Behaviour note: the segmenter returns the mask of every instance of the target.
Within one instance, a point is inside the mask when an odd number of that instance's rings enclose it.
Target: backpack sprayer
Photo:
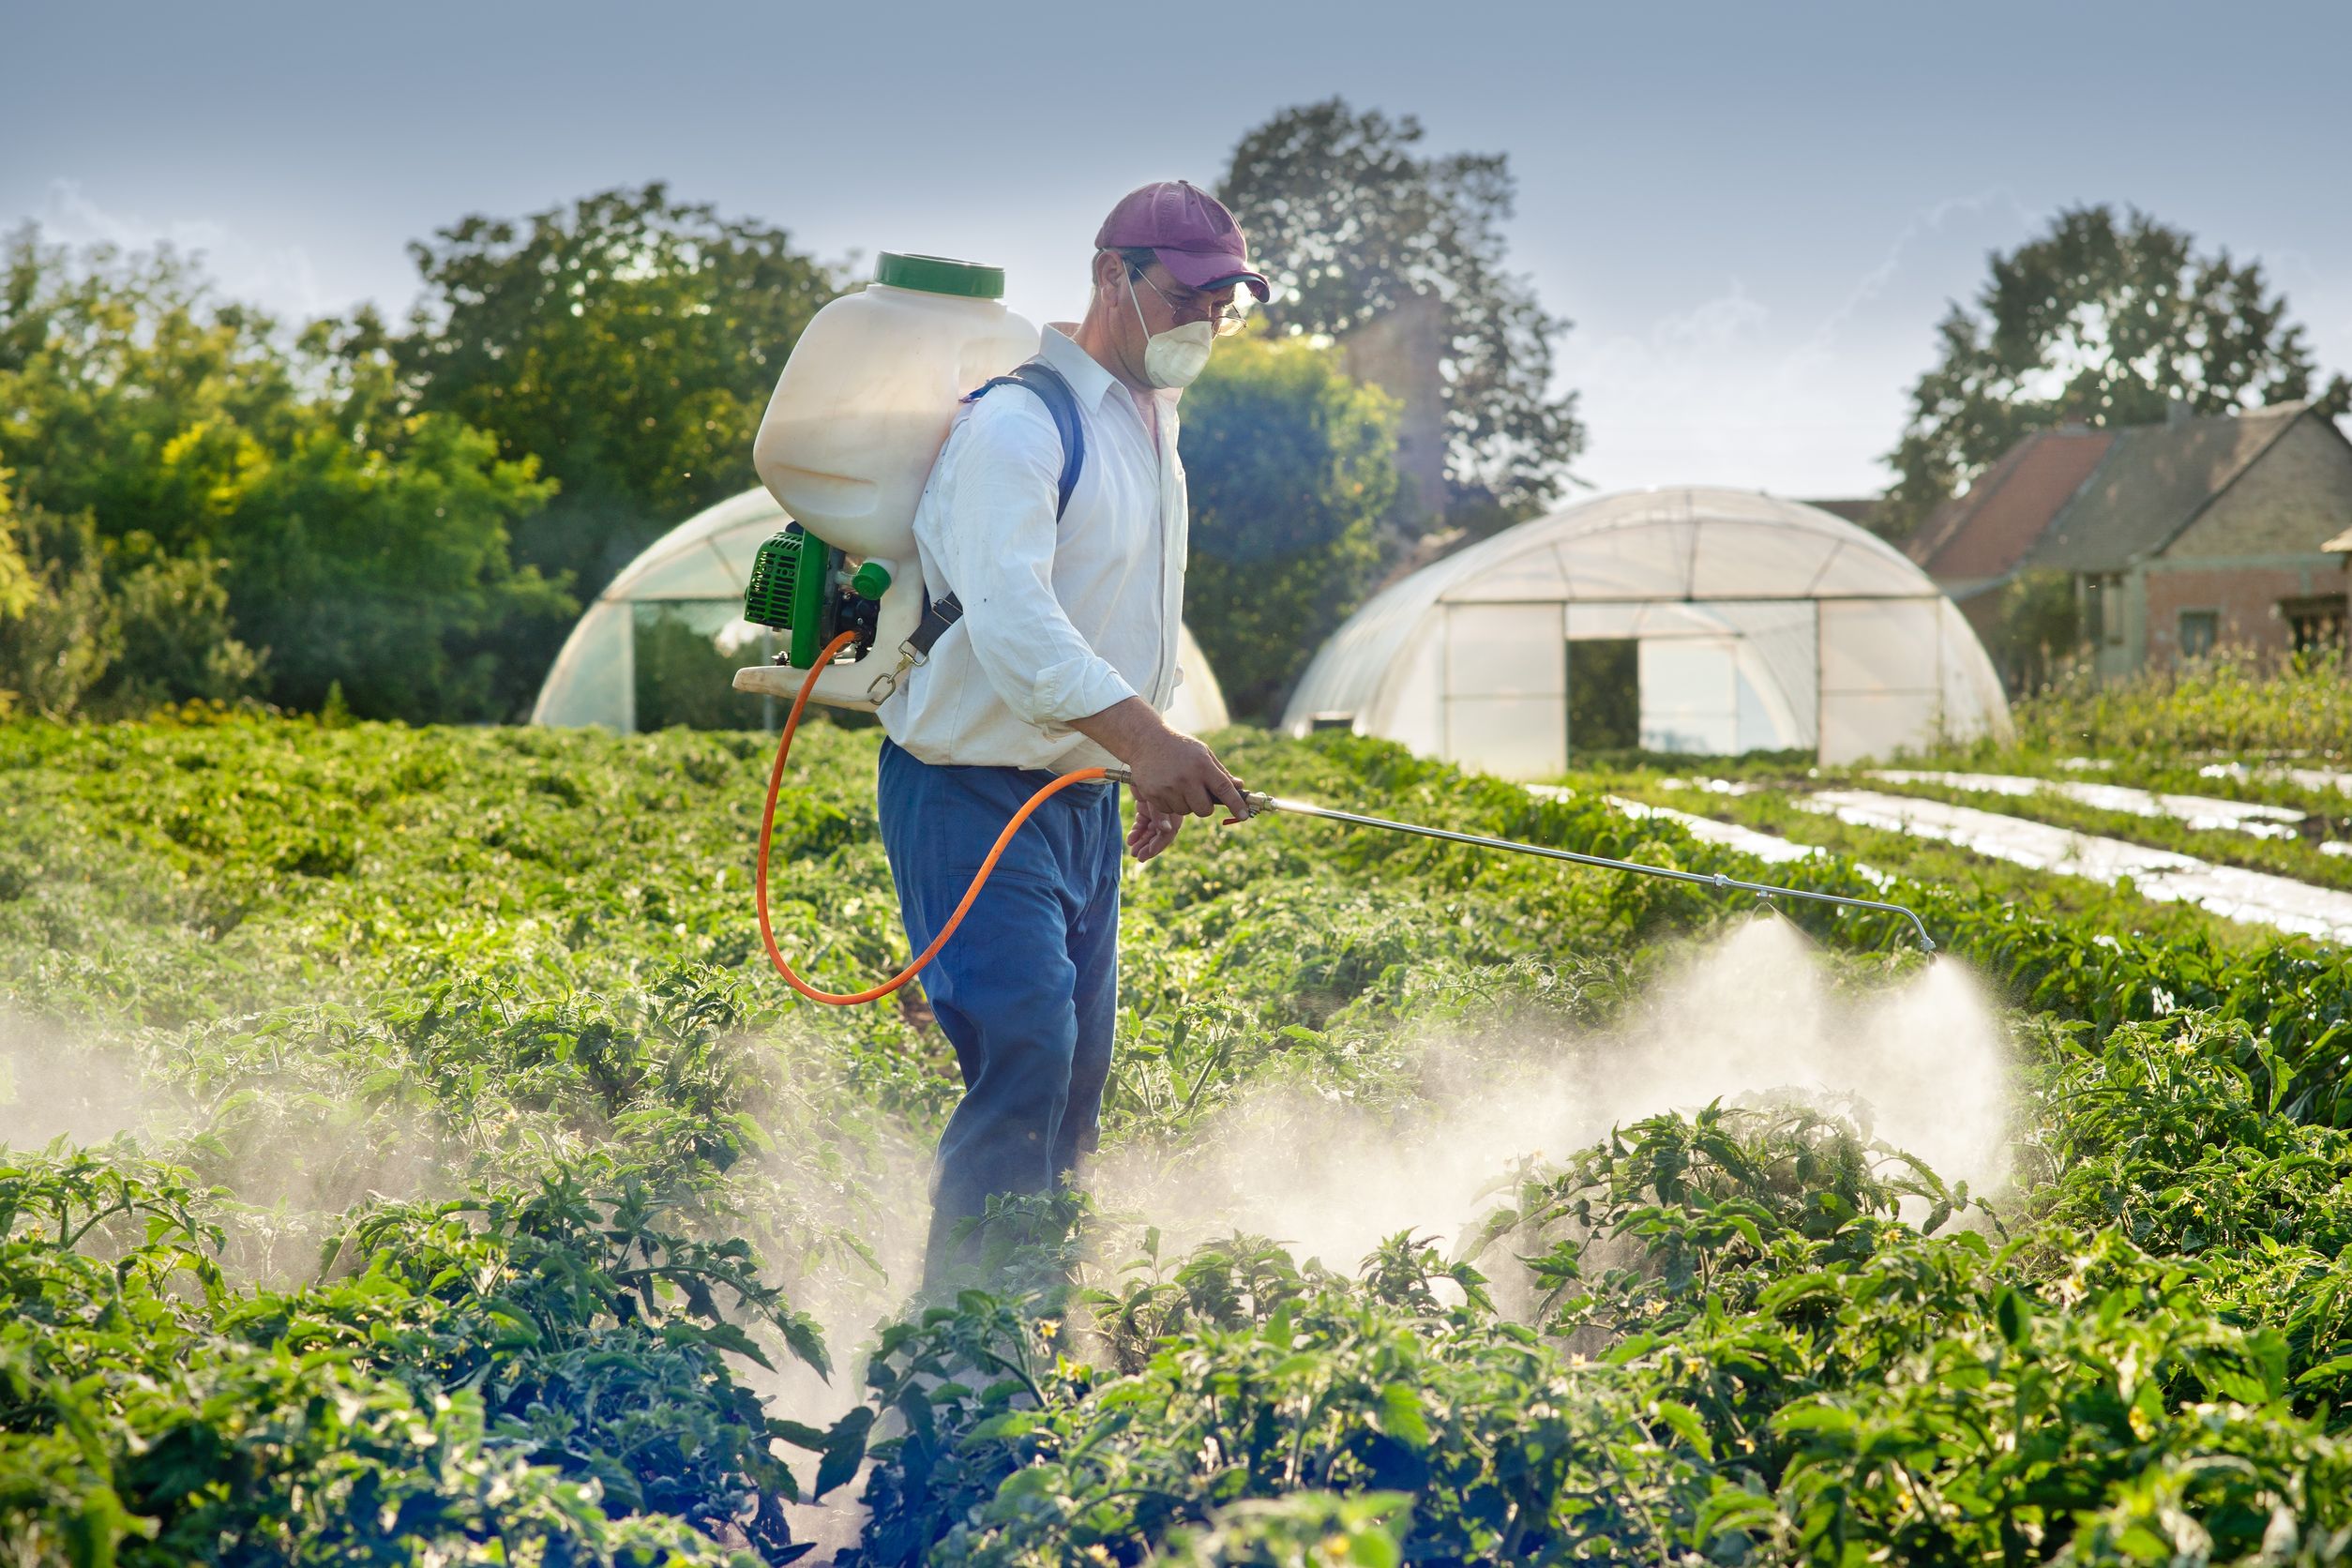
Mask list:
[[[856,993],[827,993],[792,972],[775,942],[766,896],[773,819],[792,743],[809,701],[869,712],[884,701],[960,612],[951,594],[935,603],[926,591],[912,523],[928,475],[966,391],[1017,382],[1045,401],[1064,445],[1059,500],[1065,507],[1084,457],[1079,426],[1066,385],[1028,359],[1039,342],[1035,328],[1002,306],[1003,270],[939,258],[882,252],[872,285],[826,304],[795,344],[761,425],[753,458],[762,481],[795,521],[760,546],[746,587],[744,619],[786,635],[775,663],[738,671],[736,690],[794,697],[767,786],[756,854],[755,893],[761,940],[775,968],[805,998],[845,1006],[893,993],[928,965],[960,925],[1015,833],[1052,794],[1084,782],[1132,782],[1125,768],[1085,768],[1052,780],[1023,804],[1002,831],[952,914],[927,947],[895,977]],[[1247,817],[1278,812],[1773,897],[1790,897],[1903,915],[1929,953],[1936,947],[1919,915],[1901,905],[1620,860],[1350,813],[1246,792]],[[882,670],[876,648],[897,651],[895,668]]]

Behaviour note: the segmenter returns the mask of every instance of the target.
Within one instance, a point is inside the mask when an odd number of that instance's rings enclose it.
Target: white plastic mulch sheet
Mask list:
[[[1818,846],[1800,843],[1737,824],[1612,795],[1603,797],[1613,807],[1636,819],[1659,819],[1676,822],[1699,840],[1742,852],[1772,865],[1806,860],[1827,852]],[[1853,868],[1862,879],[1882,889],[1892,882],[1890,874],[1859,863]],[[1560,786],[1531,784],[1525,787],[1531,792],[1551,799],[1566,799],[1574,792]],[[1717,792],[1745,793],[1745,787]]]
[[[2211,763],[2198,769],[2203,777],[2240,779],[2258,778],[2285,781],[2314,791],[2333,790],[2352,794],[2352,772],[2346,772],[2270,764],[2251,768],[2243,763]]]
[[[1701,841],[1730,848],[1774,865],[1812,858],[1823,852],[1818,846],[1799,843],[1739,825],[1616,796],[1607,796],[1608,804],[1628,815],[1639,819],[1661,819],[1677,822]]]
[[[1865,791],[1828,790],[1794,802],[1798,807],[1858,825],[1948,842],[1978,853],[2040,870],[2111,882],[2128,875],[2140,894],[2152,899],[2188,902],[2220,916],[2341,942],[2352,940],[2352,893],[2318,887],[2270,874],[2214,865],[2190,856],[1938,801]]]
[[[2022,776],[1956,772],[1877,770],[1867,776],[1892,784],[1922,784],[2019,798],[2045,792],[2097,808],[2150,818],[2170,818],[2196,830],[2233,830],[2262,837],[2293,838],[2299,837],[2292,824],[2303,822],[2305,813],[2286,807],[2212,797],[2157,792],[2118,785]]]
[[[1775,865],[1808,858],[1821,852],[1817,846],[1800,844],[1741,826],[1612,795],[1604,797],[1612,807],[1637,819],[1663,819],[1678,822],[1702,841],[1731,848]],[[1527,784],[1528,792],[1545,799],[1566,800],[1576,792],[1560,785]]]

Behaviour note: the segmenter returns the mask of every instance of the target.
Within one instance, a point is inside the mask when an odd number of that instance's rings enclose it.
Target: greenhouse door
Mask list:
[[[1644,639],[1639,644],[1640,744],[1644,750],[1670,753],[1726,755],[1739,752],[1739,679],[1734,638],[1677,636]]]
[[[1639,746],[1640,703],[1637,639],[1572,639],[1569,644],[1567,705],[1571,753],[1584,766],[1595,753],[1632,751]]]
[[[1446,606],[1443,693],[1445,758],[1461,765],[1510,778],[1540,778],[1565,772],[1567,756],[1567,697],[1563,612],[1560,604],[1465,604]]]

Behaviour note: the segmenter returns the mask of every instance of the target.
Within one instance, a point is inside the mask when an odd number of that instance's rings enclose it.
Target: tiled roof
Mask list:
[[[1965,492],[1942,505],[1906,546],[1906,553],[1938,580],[1993,579],[2006,574],[2043,535],[2100,463],[2115,439],[2114,433],[2077,425],[2035,433],[2021,440]]]
[[[2024,563],[2028,566],[2088,572],[2114,571],[2164,549],[2183,532],[2207,505],[2257,460],[2306,410],[2302,403],[2287,403],[2235,415],[2198,417],[2119,431],[2104,461],[2043,534]]]

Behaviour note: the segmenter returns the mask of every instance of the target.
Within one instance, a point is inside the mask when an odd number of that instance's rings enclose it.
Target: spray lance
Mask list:
[[[774,937],[766,890],[774,816],[793,737],[819,679],[835,659],[860,642],[860,631],[844,629],[817,654],[802,679],[784,728],[768,784],[761,822],[755,873],[755,898],[762,942],[774,967],[799,994],[827,1004],[845,1005],[873,1001],[897,990],[930,963],[959,927],[1010,841],[1028,819],[1052,795],[1079,784],[1099,781],[1132,783],[1131,773],[1123,766],[1080,769],[1049,781],[1020,807],[999,835],[949,919],[921,954],[895,976],[862,991],[838,993],[818,989],[796,973],[783,957]],[[1909,921],[1923,949],[1932,954],[1937,947],[1917,912],[1898,904],[1633,862],[1364,815],[1253,792],[1244,792],[1250,816],[1279,814],[1305,817],[1608,869],[1654,876],[1721,890],[1751,893],[1766,898],[1787,897],[1898,914]],[[764,666],[740,671],[736,683],[739,689],[769,689],[778,670]],[[1227,818],[1226,825],[1237,825],[1244,818]]]
[[[1244,790],[1243,795],[1253,818],[1260,814],[1284,813],[1470,845],[1478,848],[1526,854],[1598,867],[1651,875],[1726,891],[1744,891],[1767,897],[1783,896],[1902,914],[1910,922],[1924,950],[1932,954],[1937,949],[1919,915],[1907,907],[1887,902],[1749,882],[1726,876],[1654,866],[1364,815]],[[1104,777],[1119,782],[1132,782],[1127,768],[1112,767],[1101,770]],[[1243,819],[1228,818],[1225,825],[1235,825]]]

